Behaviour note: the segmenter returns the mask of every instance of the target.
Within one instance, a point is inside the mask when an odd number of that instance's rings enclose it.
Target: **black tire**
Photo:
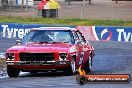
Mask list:
[[[72,61],[71,63],[68,67],[63,70],[64,74],[68,76],[73,75],[75,71],[75,67],[72,66]],[[74,63],[75,64],[75,60]],[[74,66],[75,66],[76,65],[74,65]]]
[[[73,72],[71,71],[71,67],[67,67],[69,68],[64,68],[63,73],[64,71],[64,75],[68,76],[73,75]]]
[[[77,75],[76,78],[77,83],[80,85],[81,85],[85,84],[87,79],[83,76]]]
[[[90,73],[91,72],[92,64],[92,57],[90,55],[89,58],[87,62],[86,63],[84,68],[85,72]]]
[[[12,68],[7,67],[7,73],[9,77],[18,77],[20,72],[20,70]]]

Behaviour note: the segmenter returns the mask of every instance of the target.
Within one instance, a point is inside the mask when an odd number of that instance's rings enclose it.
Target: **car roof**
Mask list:
[[[77,30],[75,28],[67,27],[41,27],[37,28],[33,28],[30,30]]]

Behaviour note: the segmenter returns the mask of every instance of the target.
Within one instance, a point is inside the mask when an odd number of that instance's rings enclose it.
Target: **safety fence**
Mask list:
[[[132,16],[132,11],[131,7],[132,3],[131,1],[127,2],[126,1],[115,4],[116,3],[111,0],[91,0],[92,5],[91,3],[89,6],[89,0],[77,1],[71,2],[70,6],[67,1],[66,3],[65,0],[56,0],[59,4],[60,5],[60,9],[57,9],[57,13],[55,13],[57,16],[57,18],[67,18],[88,19],[105,20],[127,20],[131,21],[132,19],[131,14]],[[53,17],[54,15],[53,16],[49,16],[47,13],[51,12],[49,11],[46,12],[42,10],[38,10],[38,4],[39,4],[41,0],[0,0],[4,2],[0,2],[0,17],[6,16],[7,17],[12,17],[29,18],[41,18],[46,17],[41,13],[46,13],[47,14],[47,17]],[[44,7],[46,8],[49,7],[45,5]],[[55,0],[50,0],[53,1]],[[43,6],[43,3],[42,4]],[[41,5],[40,6],[41,8]],[[54,14],[54,11],[53,12]]]
[[[111,26],[70,26],[56,25],[52,25],[36,24],[25,24],[9,23],[1,23],[0,26],[0,37],[13,38],[23,38],[24,34],[25,36],[27,32],[32,28],[47,27],[69,27],[79,29],[82,33],[87,39],[87,40],[94,41],[115,41],[122,42],[120,41],[128,42],[132,42],[132,27],[127,27]]]

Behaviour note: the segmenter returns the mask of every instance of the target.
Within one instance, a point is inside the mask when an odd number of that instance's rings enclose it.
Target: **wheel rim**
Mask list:
[[[92,59],[90,55],[89,57],[89,62],[88,62],[90,70],[92,67]]]
[[[72,61],[71,64],[72,69],[71,67],[73,73],[74,71],[75,73],[75,61]]]

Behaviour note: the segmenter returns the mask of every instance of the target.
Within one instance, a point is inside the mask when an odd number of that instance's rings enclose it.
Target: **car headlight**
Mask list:
[[[7,60],[14,60],[15,58],[15,57],[14,53],[6,53],[5,56]]]
[[[67,56],[67,53],[59,53],[60,60],[66,60]]]
[[[70,47],[69,52],[72,53],[77,52],[77,50],[75,46],[71,46],[73,47]]]

